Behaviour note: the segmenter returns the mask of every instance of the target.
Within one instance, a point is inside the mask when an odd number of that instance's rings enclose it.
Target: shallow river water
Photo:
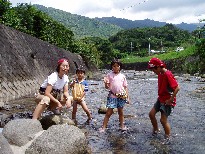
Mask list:
[[[82,110],[80,106],[77,113],[77,125],[86,135],[91,152],[91,153],[118,154],[128,154],[161,153],[180,154],[178,153],[193,154],[204,154],[205,152],[205,95],[193,92],[195,90],[202,87],[205,87],[205,82],[200,82],[195,78],[191,78],[191,81],[187,81],[183,78],[179,76],[178,81],[181,88],[177,96],[177,105],[168,119],[171,126],[171,140],[169,145],[163,145],[162,143],[164,132],[162,126],[159,121],[160,117],[159,112],[157,115],[158,122],[161,132],[157,137],[153,137],[151,133],[152,131],[152,126],[149,119],[148,114],[157,98],[157,78],[152,78],[142,77],[128,80],[129,88],[129,92],[131,100],[131,104],[124,107],[125,120],[125,124],[128,128],[128,131],[123,132],[119,129],[118,114],[114,113],[111,117],[108,124],[108,128],[105,133],[101,133],[97,130],[101,127],[105,114],[98,114],[98,109],[102,104],[106,103],[107,90],[105,89],[102,81],[87,80],[90,84],[86,99],[89,109],[91,110],[94,120],[89,125],[85,123],[87,118],[85,113]],[[26,107],[28,104],[25,101]],[[69,114],[71,113],[71,108]],[[31,106],[32,102],[29,106]]]

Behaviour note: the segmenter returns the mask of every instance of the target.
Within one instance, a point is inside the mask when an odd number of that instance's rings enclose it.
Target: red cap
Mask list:
[[[148,69],[150,69],[158,66],[162,67],[160,66],[165,67],[166,67],[165,63],[160,60],[161,59],[155,58],[151,58],[148,64]]]
[[[63,58],[59,60],[58,61],[58,65],[62,64],[65,60],[66,61],[68,62],[68,60],[64,58]]]

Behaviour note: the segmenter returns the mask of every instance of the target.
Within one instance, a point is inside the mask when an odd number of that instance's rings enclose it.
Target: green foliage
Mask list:
[[[86,62],[89,62],[100,67],[110,62],[113,58],[119,58],[128,63],[136,62],[147,61],[153,56],[161,58],[163,60],[187,57],[194,54],[194,47],[190,47],[193,43],[193,38],[187,31],[181,30],[170,24],[168,24],[162,27],[144,28],[136,28],[127,30],[123,30],[117,26],[100,22],[96,20],[77,15],[73,15],[69,13],[51,8],[47,8],[43,6],[37,5],[34,6],[26,4],[19,4],[16,8],[11,8],[11,5],[9,1],[4,0],[0,2],[1,6],[0,15],[1,15],[0,22],[4,24],[41,39],[66,50],[80,54]],[[198,53],[203,59],[205,55],[204,46],[204,41],[203,39],[196,43]],[[148,45],[150,42],[151,49],[160,50],[166,50],[166,54],[148,56]],[[186,49],[180,52],[172,52],[178,46],[182,46]],[[200,29],[200,36],[204,36],[202,34],[202,29]],[[82,39],[76,40],[75,41],[74,37]],[[195,32],[194,35],[198,34],[199,32]],[[188,67],[188,63],[187,65],[184,67]],[[189,70],[192,70],[191,66]],[[38,11],[40,10],[45,12]]]
[[[107,44],[103,43],[99,41],[102,45],[104,44],[104,48],[103,46],[102,48],[100,44],[96,45],[85,43],[81,41],[74,41],[74,35],[72,31],[64,26],[60,23],[54,20],[46,14],[38,10],[34,7],[30,5],[21,3],[23,4],[20,4],[16,7],[12,8],[8,7],[11,5],[8,5],[7,9],[4,9],[3,16],[0,21],[4,24],[11,27],[15,28],[23,32],[31,35],[48,42],[52,44],[70,51],[75,52],[81,55],[88,62],[90,62],[97,65],[97,66],[101,66],[102,65],[101,54],[103,50],[99,52],[97,48],[106,49],[107,52],[110,46],[106,46],[110,43],[108,42]]]
[[[105,64],[109,62],[114,58],[115,54],[113,51],[113,49],[112,45],[109,40],[100,38],[98,37],[87,37],[83,39],[80,40],[82,41],[86,43],[86,44],[90,44],[96,47],[96,48],[99,53],[101,61]]]
[[[199,39],[196,43],[196,48],[197,48],[196,52],[197,50],[196,54],[199,55],[200,59],[199,60],[200,66],[199,64],[200,72],[205,72],[205,38],[201,38],[203,39]]]
[[[11,5],[11,3],[7,0],[0,0],[0,16],[4,16],[3,15],[6,11],[10,9]]]
[[[18,18],[17,12],[15,10],[11,9],[11,3],[7,0],[1,0],[0,3],[0,14],[1,18],[0,19],[0,23],[5,24],[7,26],[9,26],[19,30],[22,30],[23,28],[20,22],[22,21]]]
[[[136,28],[128,30],[124,30],[119,32],[115,35],[111,36],[109,39],[115,49],[129,53],[131,52],[138,53],[137,55],[145,56],[147,55],[144,55],[146,49],[148,52],[148,46],[150,42],[151,48],[151,49],[158,50],[163,50],[161,49],[165,47],[168,48],[172,48],[178,46],[179,46],[183,43],[188,41],[191,40],[191,35],[187,31],[181,30],[177,28],[171,24],[168,24],[163,27],[145,28]],[[131,42],[133,46],[131,51]]]
[[[3,13],[1,20],[0,18],[0,23],[2,23],[6,25],[7,26],[12,27],[18,30],[23,31],[24,27],[21,25],[21,21],[19,17],[18,16],[16,11],[12,9],[7,10],[4,14]]]
[[[75,42],[76,47],[75,47],[73,51],[76,53],[80,54],[85,60],[91,62],[93,64],[94,64],[98,67],[100,67],[102,65],[101,56],[97,49],[95,45],[91,43],[88,43],[82,40],[79,40]]]
[[[20,19],[20,24],[25,28],[22,28],[23,33],[24,32],[32,35],[34,33],[33,24],[34,20],[33,18],[37,11],[37,10],[30,5],[26,4],[19,4],[18,7],[14,8],[14,10],[15,10],[17,14],[19,19]]]
[[[50,17],[44,13],[38,10],[34,7],[30,5],[26,4],[20,4],[16,7],[12,8],[8,7],[11,5],[7,5],[10,3],[6,3],[4,8],[6,8],[2,14],[3,14],[1,19],[0,22],[6,25],[14,28],[23,32],[31,35],[48,42],[59,47],[72,51],[75,46],[74,45],[74,36],[73,32],[64,26],[60,23],[54,20]]]
[[[199,54],[202,60],[203,59],[204,61],[205,57],[205,38],[203,38],[198,40],[197,40],[196,44],[197,50],[197,54]]]
[[[195,61],[191,63],[190,62],[186,62],[186,60],[184,64],[182,64],[183,70],[185,72],[192,74],[200,72],[200,62],[199,61]]]
[[[19,17],[23,20],[21,20],[22,24],[24,24],[24,27],[26,27],[26,31],[25,32],[41,39],[59,47],[63,48],[67,50],[72,50],[73,48],[73,38],[74,34],[68,29],[58,22],[53,20],[52,18],[46,15],[46,14],[39,11],[37,9],[30,5],[26,4],[20,4],[19,6],[15,8],[18,13]]]
[[[120,59],[122,59],[128,56],[127,53],[123,53],[119,51],[121,50],[113,49],[113,54],[114,54],[113,58]]]

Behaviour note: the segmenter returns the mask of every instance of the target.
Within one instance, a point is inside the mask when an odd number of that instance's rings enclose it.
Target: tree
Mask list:
[[[7,0],[0,0],[0,16],[4,16],[2,15],[9,10],[11,6],[11,3]]]
[[[75,43],[76,47],[74,51],[75,52],[81,55],[83,58],[84,60],[85,58],[86,62],[88,61],[92,63],[93,64],[94,64],[98,67],[100,67],[102,64],[101,55],[94,44],[90,42],[89,43],[84,41],[85,40],[77,40]]]
[[[114,58],[115,54],[114,54],[112,45],[110,41],[106,39],[104,39],[97,37],[87,37],[83,39],[81,39],[81,40],[86,43],[89,44],[90,44],[94,45],[97,49],[97,50],[99,53],[101,61],[105,64],[108,63]]]
[[[18,30],[23,30],[21,23],[21,21],[18,16],[17,12],[12,8],[11,7],[11,3],[9,1],[5,0],[1,0],[0,3],[0,14],[1,18],[0,19],[0,23],[5,24],[7,26],[12,27]]]
[[[144,28],[137,28],[126,30],[121,31],[119,32],[115,35],[110,37],[109,40],[112,44],[113,48],[119,50],[124,53],[128,53],[130,50],[130,41],[135,46],[137,47],[133,49],[133,54],[138,53],[138,55],[146,55],[148,48],[149,41],[148,38],[150,38],[150,40],[151,48],[155,50],[161,50],[162,46],[161,44],[163,41],[163,47],[169,48],[173,48],[177,46],[179,46],[183,43],[191,39],[191,34],[187,31],[178,29],[178,28],[171,24],[166,25],[162,27]]]

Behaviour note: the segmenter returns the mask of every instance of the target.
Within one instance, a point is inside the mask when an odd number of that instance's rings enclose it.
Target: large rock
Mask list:
[[[42,126],[44,130],[46,130],[53,125],[63,124],[74,125],[76,124],[69,118],[61,115],[48,115],[44,117],[40,120]]]
[[[0,127],[3,128],[6,124],[7,123],[11,120],[11,115],[8,115],[0,112]]]
[[[106,114],[108,107],[107,109],[106,104],[101,104],[101,105],[98,109],[98,113],[101,114]],[[117,108],[114,108],[113,111],[115,113],[118,111]]]
[[[0,133],[0,154],[13,154],[12,150],[8,142],[4,136]]]
[[[26,119],[19,119],[15,120],[12,120],[6,124],[2,132],[3,136],[7,139],[9,143],[14,145],[21,146],[25,145],[27,143],[34,138],[35,134],[43,130],[43,129],[40,122],[38,120]]]
[[[80,154],[87,153],[88,144],[87,143],[86,138],[84,134],[80,129],[75,126],[64,124],[62,125],[54,125],[50,127],[40,136],[35,140],[32,142],[31,146],[29,146],[25,152],[25,154],[72,154]]]
[[[12,28],[0,24],[0,45],[1,49],[0,60],[0,78],[1,82],[0,87],[1,91],[0,96],[0,101],[5,102],[9,100],[13,100],[27,95],[34,94],[48,74],[55,71],[58,59],[64,57],[69,59],[70,67],[69,73],[75,74],[76,66],[83,65],[87,71],[88,67],[85,63],[81,56],[66,50],[57,47],[46,42],[16,30]],[[97,70],[96,67],[93,67],[88,70],[93,69]]]
[[[4,105],[4,102],[0,102],[0,108],[1,110]]]

